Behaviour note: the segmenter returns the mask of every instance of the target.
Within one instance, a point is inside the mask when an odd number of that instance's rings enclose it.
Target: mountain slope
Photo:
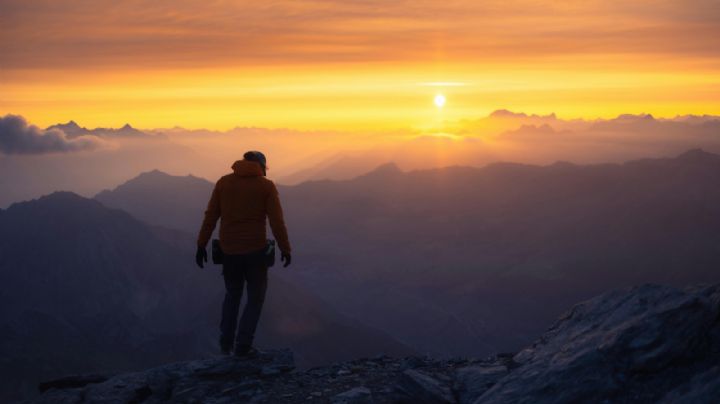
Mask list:
[[[125,210],[141,220],[154,225],[194,232],[198,231],[202,222],[203,214],[214,185],[207,180],[191,176],[172,176],[155,170],[143,173],[111,190],[105,190],[96,195],[95,199],[109,207]]]

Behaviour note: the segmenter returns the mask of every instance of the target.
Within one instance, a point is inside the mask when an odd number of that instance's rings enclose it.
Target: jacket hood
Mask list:
[[[264,176],[262,168],[260,164],[256,162],[244,160],[237,160],[232,166],[234,174],[246,177],[259,176]]]

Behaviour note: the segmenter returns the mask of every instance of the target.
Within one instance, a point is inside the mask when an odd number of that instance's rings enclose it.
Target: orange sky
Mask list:
[[[52,0],[3,0],[0,7],[0,114],[16,113],[41,126],[72,119],[88,127],[130,124],[143,128],[176,126],[218,129],[247,126],[356,130],[430,127],[444,120],[473,119],[499,108],[544,114],[555,112],[564,117],[608,117],[624,113],[648,112],[658,116],[720,113],[720,2],[713,0],[663,1],[395,1],[265,1],[261,2],[177,0],[136,1],[81,0],[60,2]],[[447,106],[438,110],[431,102],[437,91],[447,95]],[[442,82],[454,85],[427,85]]]

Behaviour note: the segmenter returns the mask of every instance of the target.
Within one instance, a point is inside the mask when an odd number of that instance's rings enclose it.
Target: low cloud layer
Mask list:
[[[23,117],[15,115],[7,115],[0,118],[0,153],[7,154],[42,154],[47,153],[70,152],[84,150],[91,150],[99,147],[101,141],[95,137],[83,136],[70,139],[61,131],[56,129],[46,130],[41,129],[34,125],[30,125]]]

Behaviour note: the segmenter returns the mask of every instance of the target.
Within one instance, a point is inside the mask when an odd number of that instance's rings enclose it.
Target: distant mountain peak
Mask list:
[[[9,209],[24,207],[38,206],[58,208],[91,209],[99,204],[95,201],[84,197],[73,192],[65,191],[57,191],[50,194],[42,196],[36,199],[12,204]]]
[[[377,167],[368,174],[378,175],[382,174],[382,175],[402,173],[402,170],[398,167],[396,163],[392,162],[388,162]]]
[[[655,119],[652,114],[642,113],[637,115],[633,114],[622,114],[618,116],[615,120],[623,121],[629,121],[644,120],[651,121]]]
[[[71,120],[64,124],[60,123],[51,126],[48,128],[59,127],[70,128],[81,129],[81,127],[73,120]]]
[[[121,127],[117,129],[107,128],[98,128],[93,131],[101,135],[129,136],[134,137],[147,136],[147,134],[133,127],[128,123],[126,123]]]
[[[519,117],[527,117],[527,114],[523,113],[516,113],[511,111],[507,109],[500,109],[493,111],[490,115],[490,117],[502,118]]]
[[[507,109],[499,109],[492,112],[489,116],[495,118],[541,118],[554,120],[557,119],[556,115],[554,112],[547,115],[529,114],[524,113],[520,112],[514,112]]]
[[[98,193],[94,198],[106,205],[124,209],[129,211],[133,210],[121,203],[117,203],[116,198],[122,199],[127,197],[134,198],[138,201],[145,199],[149,192],[155,193],[153,204],[162,199],[166,203],[173,200],[180,192],[196,192],[192,195],[202,195],[203,199],[209,194],[213,184],[205,179],[189,175],[184,176],[172,175],[158,169],[151,169],[153,170],[143,172],[112,189],[106,189]],[[143,219],[150,223],[154,222],[148,217],[138,214]],[[151,201],[147,201],[142,204],[147,205]],[[160,198],[158,195],[164,195]]]
[[[700,148],[696,148],[687,151],[677,156],[676,159],[684,161],[701,161],[716,160],[720,159],[720,155],[708,152]]]
[[[155,177],[160,178],[167,177],[171,177],[171,175],[165,172],[158,169],[151,169],[153,170],[143,172],[138,175],[135,179],[143,177]]]
[[[75,136],[82,135],[90,133],[91,132],[87,129],[78,125],[74,120],[70,120],[69,122],[65,123],[60,123],[47,127],[46,130],[54,130],[52,129],[60,130],[67,135],[71,136]]]
[[[37,200],[86,200],[88,199],[83,197],[73,192],[69,191],[57,191],[47,195],[42,196]]]

